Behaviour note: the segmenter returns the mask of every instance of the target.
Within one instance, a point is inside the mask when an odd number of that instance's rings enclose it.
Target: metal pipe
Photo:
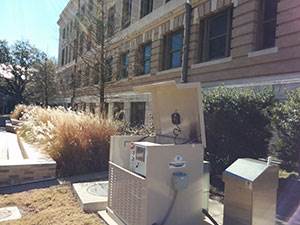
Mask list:
[[[187,81],[188,69],[189,53],[190,35],[191,26],[192,10],[192,6],[190,0],[187,0],[185,4],[185,14],[184,33],[184,39],[183,54],[183,58],[181,76],[181,81],[182,83],[186,83]]]

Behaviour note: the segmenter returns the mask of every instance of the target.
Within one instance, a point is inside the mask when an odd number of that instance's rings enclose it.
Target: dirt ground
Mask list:
[[[13,206],[19,207],[22,215],[22,219],[14,221],[0,222],[1,225],[105,225],[96,214],[87,214],[82,211],[77,201],[72,192],[70,185],[60,185],[44,189],[39,189],[8,195],[0,195],[0,207]]]

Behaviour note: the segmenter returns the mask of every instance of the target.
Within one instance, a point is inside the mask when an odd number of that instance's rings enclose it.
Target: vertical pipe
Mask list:
[[[181,81],[182,83],[186,83],[188,80],[187,81],[188,69],[189,52],[190,36],[191,25],[192,11],[192,6],[190,0],[187,0],[185,4],[185,14],[184,33],[184,39],[183,54],[183,58],[181,76]]]

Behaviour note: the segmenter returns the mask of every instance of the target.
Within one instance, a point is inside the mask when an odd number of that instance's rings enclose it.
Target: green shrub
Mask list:
[[[226,168],[238,158],[248,157],[255,158],[266,157],[268,153],[268,147],[269,141],[272,136],[270,125],[270,108],[274,103],[274,94],[270,89],[266,89],[258,91],[247,89],[234,89],[221,87],[210,91],[204,95],[205,121],[207,140],[207,148],[205,158],[211,162],[211,175],[221,175]]]
[[[276,130],[276,137],[274,142],[271,146],[278,158],[282,160],[281,167],[289,172],[295,171],[300,172],[300,88],[288,94],[288,98],[283,102],[279,103],[274,107],[273,112],[273,116],[272,120],[274,127]]]

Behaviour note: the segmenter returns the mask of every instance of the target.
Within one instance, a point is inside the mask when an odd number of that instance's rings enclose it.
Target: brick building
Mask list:
[[[109,116],[114,116],[118,111],[123,110],[125,119],[133,124],[148,123],[151,110],[151,100],[149,95],[137,95],[132,90],[134,86],[169,80],[175,80],[179,82],[184,78],[188,82],[201,81],[205,89],[220,85],[241,87],[248,86],[259,86],[272,85],[280,98],[284,92],[285,88],[299,87],[300,79],[300,0],[190,0],[190,5],[183,0],[105,0],[105,7],[107,26],[105,33],[107,50],[105,56],[109,66],[109,76],[105,89],[105,99]],[[67,104],[71,102],[72,92],[70,87],[75,65],[82,64],[80,56],[76,61],[73,52],[80,51],[88,55],[91,48],[88,43],[80,40],[81,33],[76,33],[76,18],[90,15],[95,13],[94,0],[71,0],[62,13],[58,22],[60,28],[59,63],[58,76],[61,82],[61,89],[60,96],[53,100],[61,104]],[[76,95],[74,100],[82,109],[97,111],[99,99],[97,95],[97,74],[93,74],[90,68],[83,66],[83,70],[76,70],[81,82],[76,87]]]

